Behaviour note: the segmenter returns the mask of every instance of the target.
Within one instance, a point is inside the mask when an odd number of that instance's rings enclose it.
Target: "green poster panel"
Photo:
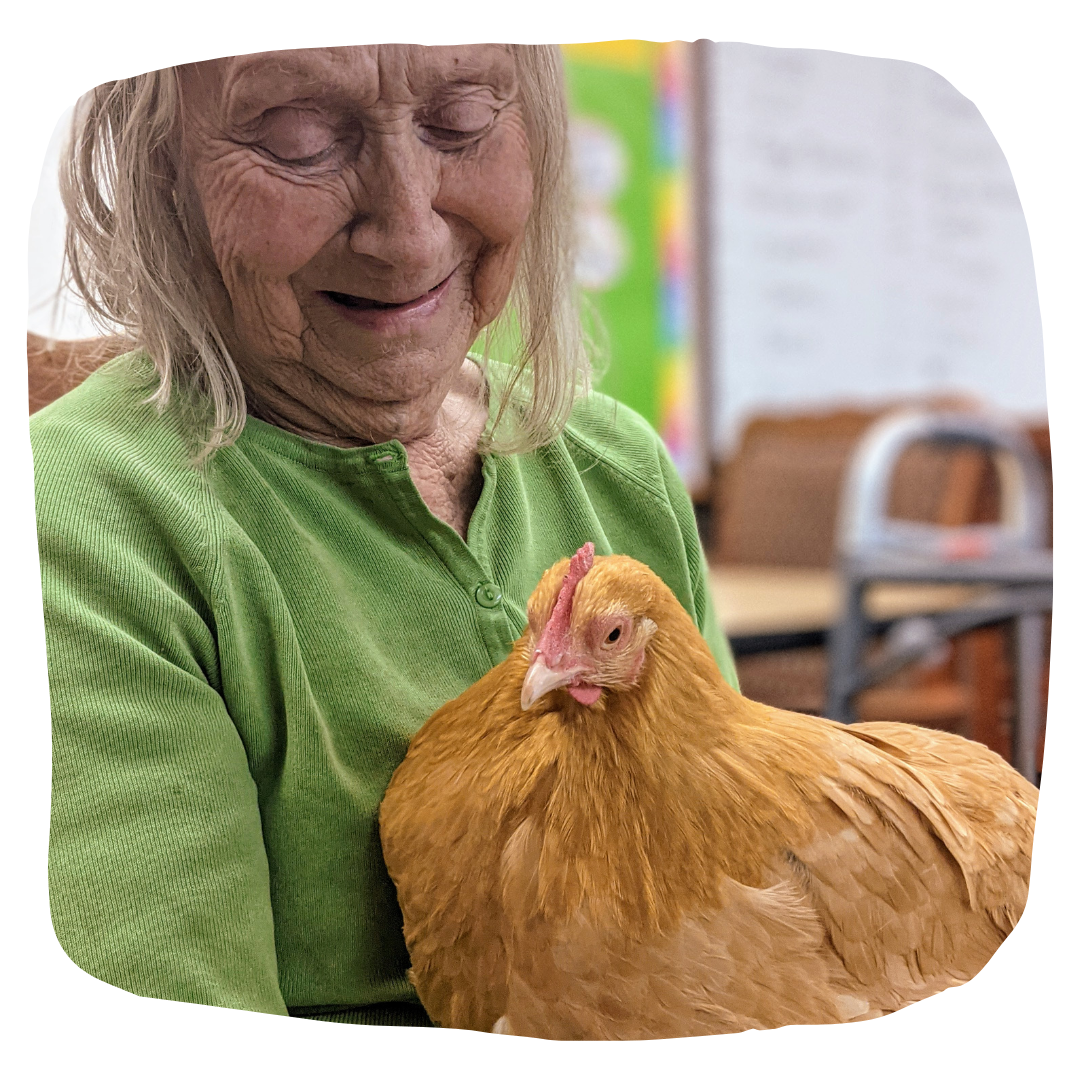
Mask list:
[[[598,387],[638,411],[656,427],[660,427],[660,325],[661,265],[656,222],[656,83],[659,45],[641,41],[618,41],[564,46],[564,58],[571,111],[571,151],[573,155],[580,253],[578,275],[587,301],[586,322],[601,348],[603,371]]]

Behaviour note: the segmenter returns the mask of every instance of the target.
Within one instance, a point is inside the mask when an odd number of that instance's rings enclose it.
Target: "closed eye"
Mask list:
[[[442,145],[448,149],[457,149],[471,144],[487,133],[493,125],[500,110],[487,90],[443,102],[426,110],[418,119],[426,141]]]
[[[276,154],[266,147],[258,146],[256,148],[272,159],[280,164],[299,167],[307,167],[320,164],[330,159],[337,144],[333,144],[317,154],[302,158],[286,158]]]
[[[320,113],[313,109],[290,107],[280,107],[266,111],[260,119],[254,143],[255,148],[265,155],[282,164],[303,167],[320,164],[332,156],[338,144],[336,133],[331,125]]]
[[[472,145],[484,136],[492,125],[488,124],[482,129],[476,131],[462,130],[431,125],[422,125],[422,140],[445,150],[460,150]]]

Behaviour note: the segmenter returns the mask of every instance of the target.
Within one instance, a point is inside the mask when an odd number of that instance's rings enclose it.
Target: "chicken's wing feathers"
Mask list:
[[[891,725],[835,726],[832,741],[835,769],[820,778],[820,795],[813,834],[791,848],[809,897],[822,918],[833,949],[870,995],[871,1005],[888,1011],[970,978],[984,965],[1024,909],[1035,796],[1013,781],[1004,762],[970,749],[971,743],[936,739],[942,733],[898,734]]]

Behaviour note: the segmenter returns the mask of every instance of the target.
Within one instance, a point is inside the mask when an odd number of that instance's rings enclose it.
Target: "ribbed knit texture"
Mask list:
[[[54,925],[62,946],[79,966],[106,982],[148,996],[356,1023],[422,1023],[423,1013],[405,974],[408,962],[394,890],[382,861],[377,832],[378,802],[411,737],[429,715],[503,659],[525,625],[526,600],[547,566],[591,540],[599,554],[625,552],[654,567],[693,615],[733,685],[734,665],[713,617],[692,507],[657,436],[635,413],[597,394],[579,405],[567,430],[553,445],[529,455],[484,458],[483,489],[465,541],[428,511],[411,480],[399,442],[346,450],[317,444],[251,418],[238,442],[197,470],[178,406],[160,415],[144,401],[154,382],[146,358],[131,355],[112,362],[31,420],[55,753],[49,883]]]

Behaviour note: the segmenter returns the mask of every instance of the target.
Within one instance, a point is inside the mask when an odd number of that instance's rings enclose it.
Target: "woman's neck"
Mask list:
[[[403,443],[407,453],[410,476],[425,504],[434,515],[449,524],[464,538],[482,488],[482,470],[477,445],[487,421],[487,408],[471,389],[456,392],[452,388],[439,412],[435,429],[429,434]]]
[[[430,420],[422,421],[425,413],[430,416],[430,398],[413,411],[409,402],[390,402],[383,411],[376,403],[365,402],[361,422],[352,425],[347,418],[350,411],[346,402],[335,398],[325,410],[275,391],[277,387],[248,387],[250,414],[302,437],[331,445],[347,447],[399,439],[406,450],[410,475],[424,503],[432,513],[455,529],[464,538],[482,487],[481,461],[477,447],[488,418],[487,390],[482,372],[473,361],[466,359]],[[367,433],[367,437],[341,435],[345,424]],[[420,413],[420,425],[411,413]]]

